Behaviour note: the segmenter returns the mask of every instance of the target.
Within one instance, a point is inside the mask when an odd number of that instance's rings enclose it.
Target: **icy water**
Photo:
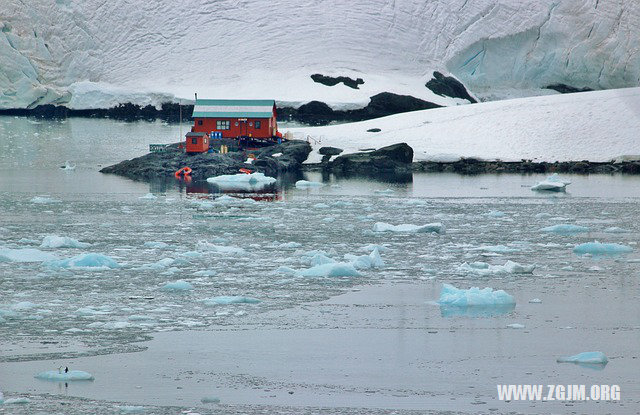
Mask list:
[[[640,328],[638,224],[640,178],[619,176],[565,176],[573,182],[566,194],[540,194],[528,189],[545,176],[416,174],[409,182],[326,179],[322,188],[297,189],[290,177],[259,193],[234,193],[220,198],[219,189],[200,183],[163,182],[150,184],[97,173],[100,167],[145,153],[148,144],[176,142],[179,127],[153,123],[121,123],[105,120],[73,119],[57,122],[3,116],[0,120],[0,340],[0,387],[6,398],[29,397],[30,403],[0,406],[2,413],[308,413],[401,413],[405,412],[524,413],[637,413],[640,407],[639,362]],[[620,402],[498,402],[495,384],[545,384],[617,384],[622,388]],[[436,305],[443,282],[465,289],[474,286],[502,289],[516,298],[515,309],[448,309]],[[385,265],[377,269],[359,269],[360,277],[304,277],[299,273],[311,267],[311,256],[319,251],[336,261],[348,261],[344,254],[367,255],[376,244]],[[35,374],[62,366],[93,373],[95,381],[60,383],[34,379]],[[594,240],[631,247],[630,253],[600,257],[575,255],[574,246]],[[420,225],[437,222],[444,224],[445,233],[374,232],[375,222]],[[610,362],[598,368],[556,363],[556,358],[588,351],[604,351]],[[48,248],[41,246],[48,236],[70,237],[89,246]],[[103,267],[74,266],[63,260],[86,254],[99,254]],[[588,227],[585,232],[571,234],[541,233],[540,228],[562,224]],[[509,260],[536,267],[532,274],[516,274],[495,268]],[[165,284],[183,280],[189,290],[166,290]],[[470,268],[475,261],[490,264],[491,268]],[[322,181],[320,174],[306,174],[306,180]],[[243,297],[227,305],[221,296]],[[76,169],[61,169],[67,160]],[[201,402],[214,397],[220,402]]]

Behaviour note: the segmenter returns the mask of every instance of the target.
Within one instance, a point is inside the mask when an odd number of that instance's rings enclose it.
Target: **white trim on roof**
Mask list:
[[[222,112],[227,113],[234,112],[244,112],[248,113],[261,112],[259,113],[268,112],[272,112],[272,105],[254,106],[223,106],[201,105],[196,105],[194,108],[194,112],[212,112],[217,113]]]

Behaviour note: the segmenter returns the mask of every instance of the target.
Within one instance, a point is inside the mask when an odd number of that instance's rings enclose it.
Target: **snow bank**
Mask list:
[[[182,280],[177,280],[179,281],[170,282],[166,283],[162,288],[162,290],[169,291],[189,291],[194,289],[193,285],[186,281]]]
[[[53,371],[42,372],[36,375],[35,378],[43,380],[60,381],[73,381],[94,380],[94,376],[88,372],[77,370],[72,370],[67,373],[51,370]]]
[[[202,300],[202,303],[208,306],[224,305],[235,304],[256,304],[261,302],[261,300],[255,298],[242,296],[218,296],[211,298]]]
[[[445,233],[445,226],[441,223],[431,223],[423,225],[403,224],[397,225],[393,225],[383,222],[378,222],[374,224],[373,229],[374,232],[389,232],[412,233],[437,233],[441,234]]]
[[[594,242],[584,243],[576,246],[573,250],[573,252],[579,255],[589,254],[598,256],[609,255],[614,255],[628,253],[634,250],[629,246],[619,244],[615,243],[602,243],[595,241]]]
[[[76,248],[83,249],[92,245],[88,243],[79,242],[78,240],[68,237],[62,237],[55,235],[47,235],[43,240],[40,246],[42,248]]]
[[[511,305],[516,303],[514,297],[501,290],[494,290],[488,287],[481,290],[477,287],[473,287],[469,289],[459,289],[449,284],[444,283],[438,303],[442,305],[462,307],[475,306],[482,306]]]
[[[37,249],[30,248],[18,249],[0,248],[0,262],[40,262],[56,260],[58,257],[50,253],[41,251]]]
[[[557,358],[557,363],[572,363],[593,364],[607,365],[608,359],[604,353],[600,352],[585,352],[570,356]]]
[[[102,254],[94,253],[90,253],[86,254],[82,254],[71,258],[60,260],[46,262],[44,265],[55,268],[75,268],[86,269],[101,270],[119,268],[120,266],[117,262],[110,257]]]
[[[561,234],[571,234],[589,232],[590,228],[582,226],[570,224],[557,224],[549,227],[541,228],[540,231],[543,232]]]

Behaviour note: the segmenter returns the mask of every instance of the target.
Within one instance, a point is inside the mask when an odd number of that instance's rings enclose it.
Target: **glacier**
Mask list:
[[[31,2],[27,8],[21,0],[4,0],[0,36],[0,108],[30,108],[40,104],[64,104],[72,108],[110,107],[121,101],[153,106],[176,97],[192,97],[194,90],[205,96],[248,98],[257,96],[278,98],[280,104],[297,104],[315,99],[337,106],[365,106],[369,97],[383,91],[414,96],[444,105],[457,103],[432,92],[424,86],[436,70],[451,74],[462,82],[477,96],[485,100],[556,92],[540,89],[555,83],[595,89],[637,86],[640,57],[630,45],[639,43],[640,3],[634,2],[527,0],[516,2],[508,0],[442,0],[427,2],[416,0],[356,0],[345,3],[337,0],[301,6],[295,2],[256,0],[249,2],[197,0],[178,2],[162,0],[151,3],[58,0],[54,2]],[[330,87],[313,82],[309,76],[315,73],[365,79],[357,90],[341,84]],[[252,58],[252,68],[238,72],[248,55]]]

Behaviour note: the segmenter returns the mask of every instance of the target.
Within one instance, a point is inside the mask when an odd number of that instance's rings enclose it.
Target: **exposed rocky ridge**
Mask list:
[[[451,97],[465,99],[472,103],[477,103],[476,99],[473,98],[462,83],[453,77],[449,76],[445,76],[441,73],[437,71],[433,71],[433,78],[427,82],[425,86],[438,95]]]
[[[173,176],[176,171],[187,166],[192,169],[191,178],[198,180],[203,180],[209,177],[227,174],[237,174],[241,168],[261,172],[266,175],[274,177],[281,173],[299,170],[311,151],[311,147],[308,143],[298,140],[293,140],[252,152],[258,158],[251,164],[245,163],[248,152],[230,152],[225,154],[211,153],[186,154],[177,144],[169,145],[167,151],[160,153],[151,153],[104,168],[99,172],[119,175],[138,180],[147,180]],[[283,154],[276,157],[272,156],[279,153]]]
[[[333,172],[350,173],[358,172],[363,173],[394,172],[410,170],[413,157],[413,149],[405,143],[400,143],[384,147],[371,151],[342,155],[324,165],[325,169]]]
[[[327,86],[334,86],[338,84],[338,83],[342,83],[346,86],[357,90],[359,85],[364,84],[364,80],[361,78],[353,79],[349,77],[343,76],[333,77],[320,74],[314,74],[310,76],[314,82],[320,83]]]
[[[564,84],[560,83],[556,84],[554,84],[546,86],[545,89],[549,89],[554,90],[561,93],[567,93],[586,92],[593,91],[593,89],[587,87],[579,88]]]

